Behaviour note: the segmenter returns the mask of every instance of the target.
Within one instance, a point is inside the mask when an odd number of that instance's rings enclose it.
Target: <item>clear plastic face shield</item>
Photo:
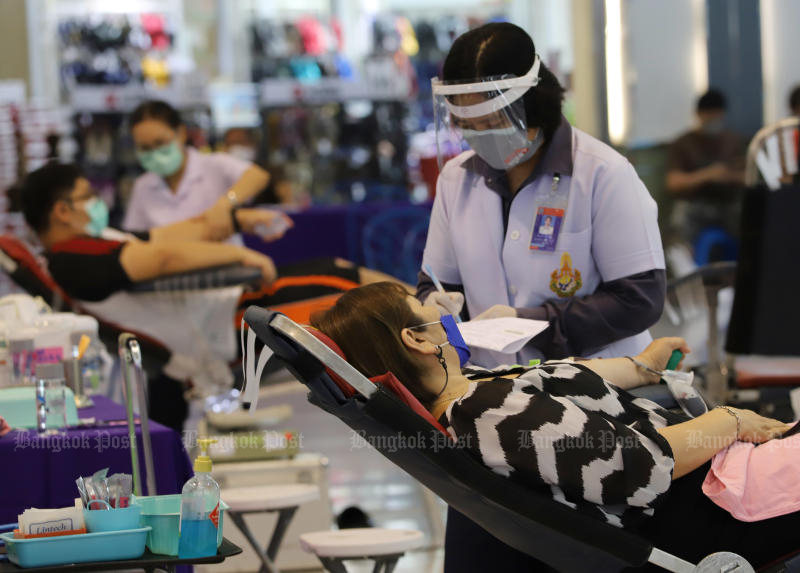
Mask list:
[[[517,165],[533,156],[542,144],[543,136],[540,129],[533,140],[529,139],[524,102],[522,96],[539,82],[540,59],[537,55],[529,72],[522,77],[506,76],[467,82],[444,82],[435,77],[432,81],[435,126],[439,166],[441,170],[446,161],[462,152],[468,147],[493,168],[505,170]]]

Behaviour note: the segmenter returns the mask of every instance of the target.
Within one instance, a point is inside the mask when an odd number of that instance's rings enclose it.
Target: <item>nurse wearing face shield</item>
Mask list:
[[[531,38],[521,28],[507,23],[490,23],[457,37],[444,63],[442,77],[432,80],[440,173],[422,265],[417,290],[418,299],[444,313],[475,319],[512,316],[549,321],[549,328],[514,355],[472,349],[471,363],[486,367],[573,356],[613,357],[639,354],[651,340],[647,330],[661,315],[666,289],[664,258],[657,221],[657,206],[629,161],[605,144],[570,125],[562,114],[563,88],[540,59]],[[502,544],[452,509],[448,518],[446,571],[538,570],[530,558]],[[445,293],[436,288],[431,272],[442,283]]]
[[[537,55],[532,39],[521,29],[509,23],[489,23],[457,38],[443,66],[443,78],[432,80],[441,171],[423,260],[442,283],[447,293],[438,292],[428,274],[421,271],[417,296],[426,304],[437,306],[443,312],[479,319],[506,315],[549,321],[550,327],[515,356],[476,351],[472,362],[485,366],[571,356],[618,356],[639,353],[651,340],[646,330],[660,317],[665,294],[664,258],[657,222],[657,206],[630,163],[610,147],[570,125],[562,114],[563,88]]]

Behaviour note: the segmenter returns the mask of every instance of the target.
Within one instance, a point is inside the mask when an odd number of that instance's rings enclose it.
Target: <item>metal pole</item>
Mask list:
[[[139,414],[142,433],[143,449],[146,474],[147,494],[151,496],[157,495],[154,464],[149,423],[148,406],[146,384],[146,379],[142,363],[141,349],[137,339],[133,338],[128,339],[128,345],[133,361],[133,368],[137,385],[137,397],[139,404]]]
[[[707,348],[708,355],[707,374],[706,372],[708,397],[715,405],[725,404],[727,400],[727,379],[724,372],[719,347],[719,331],[717,319],[719,285],[715,284],[707,285],[705,287],[708,310],[708,330],[709,334]]]
[[[134,336],[129,333],[123,333],[119,335],[118,344],[118,351],[122,366],[123,382],[123,395],[125,402],[128,425],[130,447],[134,487],[134,493],[137,497],[142,495],[141,480],[139,465],[133,405],[133,396],[131,388],[131,382],[134,378],[133,368],[132,364],[133,358],[126,342]]]

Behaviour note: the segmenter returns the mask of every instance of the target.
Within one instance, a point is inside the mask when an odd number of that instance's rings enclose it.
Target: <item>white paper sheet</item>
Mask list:
[[[546,321],[541,321],[512,317],[506,317],[464,322],[457,325],[467,345],[504,353],[517,353],[529,341],[535,336],[545,330],[550,324]]]

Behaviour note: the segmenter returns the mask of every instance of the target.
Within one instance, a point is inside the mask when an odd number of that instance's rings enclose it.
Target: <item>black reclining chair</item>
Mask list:
[[[274,351],[273,359],[285,365],[309,390],[309,401],[340,419],[366,439],[385,456],[410,474],[455,508],[505,543],[561,571],[614,571],[651,563],[673,572],[714,571],[753,571],[742,557],[718,553],[704,559],[698,567],[654,547],[649,541],[630,532],[581,514],[543,495],[508,480],[490,470],[465,449],[454,447],[444,430],[391,373],[369,380],[347,363],[337,346],[322,333],[305,329],[281,314],[251,306],[245,313],[245,321],[261,341]],[[395,447],[403,437],[414,441],[416,447]],[[728,556],[734,561],[719,561]]]

